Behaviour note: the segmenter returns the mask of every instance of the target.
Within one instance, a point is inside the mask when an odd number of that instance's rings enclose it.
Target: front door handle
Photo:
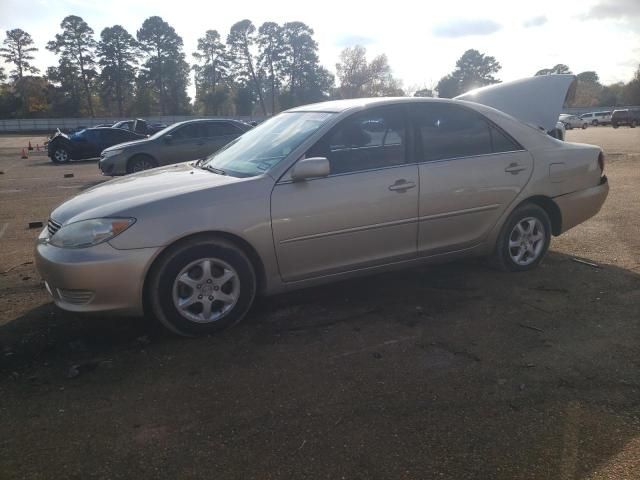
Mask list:
[[[507,167],[506,167],[504,171],[511,174],[515,175],[524,170],[526,170],[526,167],[521,166],[516,163],[512,163]]]
[[[403,193],[410,189],[415,188],[416,184],[415,183],[410,181],[406,181],[405,179],[399,179],[387,188],[391,191],[396,191],[399,193]]]

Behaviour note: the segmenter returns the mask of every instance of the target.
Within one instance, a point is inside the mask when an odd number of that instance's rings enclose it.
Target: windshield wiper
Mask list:
[[[214,173],[221,175],[226,175],[226,173],[224,170],[213,167],[209,165],[205,165],[203,168]]]

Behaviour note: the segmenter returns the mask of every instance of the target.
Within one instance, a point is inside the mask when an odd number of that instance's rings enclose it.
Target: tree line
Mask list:
[[[294,21],[281,24],[268,21],[257,27],[248,19],[234,23],[225,37],[216,30],[207,30],[197,42],[197,49],[188,58],[182,39],[171,25],[158,16],[148,17],[134,35],[119,25],[104,28],[98,38],[90,26],[79,16],[69,15],[62,20],[59,33],[45,47],[58,56],[58,64],[40,72],[33,64],[37,50],[30,34],[20,29],[9,30],[0,49],[0,56],[11,69],[8,73],[0,66],[0,118],[24,117],[181,115],[186,114],[219,115],[269,115],[294,106],[334,98],[406,95],[452,97],[474,88],[499,82],[500,63],[493,57],[472,49],[466,51],[456,63],[455,69],[433,86],[405,91],[400,80],[393,76],[386,54],[379,55],[369,61],[365,47],[357,45],[343,49],[335,66],[336,76],[320,64],[313,28],[302,22]],[[595,71],[578,73],[578,87],[570,104],[582,106],[612,106],[622,104],[640,104],[640,67],[629,83],[602,85]],[[551,68],[539,70],[536,75],[571,72],[566,65],[560,64]],[[195,83],[195,99],[191,100],[186,92],[193,76]]]

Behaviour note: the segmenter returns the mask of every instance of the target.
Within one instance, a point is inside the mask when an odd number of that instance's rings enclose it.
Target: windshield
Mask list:
[[[203,166],[221,170],[232,176],[244,177],[260,175],[279,163],[293,150],[318,129],[333,114],[322,112],[291,112],[279,114],[239,137],[217,152],[211,155],[205,162]]]

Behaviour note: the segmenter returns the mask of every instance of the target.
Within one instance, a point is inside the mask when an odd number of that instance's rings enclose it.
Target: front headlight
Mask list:
[[[136,222],[134,218],[103,218],[86,220],[64,225],[49,239],[49,243],[54,246],[64,248],[84,248],[96,245],[111,239],[123,232]]]
[[[106,158],[118,155],[122,153],[123,151],[123,149],[116,149],[118,150],[104,151],[103,153],[104,157],[102,158]]]

